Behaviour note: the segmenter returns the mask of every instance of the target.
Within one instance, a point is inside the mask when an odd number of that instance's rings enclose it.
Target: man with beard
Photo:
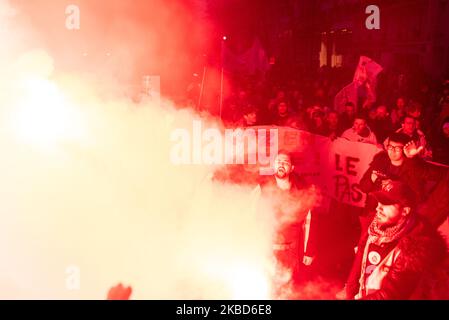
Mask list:
[[[447,249],[445,241],[439,233],[423,218],[415,211],[416,197],[412,190],[402,182],[394,181],[381,191],[377,191],[372,194],[377,201],[376,214],[367,231],[363,234],[359,243],[359,249],[348,280],[345,291],[347,299],[385,300],[390,299],[437,299],[448,298],[447,275],[444,277],[444,261],[447,256]],[[437,274],[443,276],[439,278],[434,278]]]
[[[275,233],[273,241],[273,248],[279,273],[276,277],[289,279],[277,286],[275,295],[290,298],[295,286],[300,283],[306,276],[306,266],[310,266],[314,260],[315,250],[316,225],[315,216],[312,211],[317,195],[317,191],[314,186],[309,186],[293,172],[294,168],[290,154],[284,151],[279,151],[274,162],[274,174],[270,176],[265,176],[260,183],[261,192],[264,208],[269,207],[275,216]]]

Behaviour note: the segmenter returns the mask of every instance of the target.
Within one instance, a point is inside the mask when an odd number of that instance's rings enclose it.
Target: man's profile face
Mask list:
[[[289,156],[285,154],[279,154],[275,159],[274,166],[275,176],[281,179],[284,178],[288,177],[293,170],[294,166],[292,165],[291,160]]]
[[[376,217],[378,221],[378,225],[381,226],[393,226],[398,223],[399,219],[400,220],[403,215],[403,207],[398,204],[386,205],[383,204],[379,202],[376,208]]]

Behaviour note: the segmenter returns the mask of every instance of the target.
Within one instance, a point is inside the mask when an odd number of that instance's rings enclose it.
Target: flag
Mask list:
[[[226,71],[233,73],[247,75],[253,75],[259,73],[264,73],[268,70],[269,64],[268,59],[262,46],[259,40],[255,38],[251,46],[246,50],[240,53],[233,52],[224,42],[222,55],[223,62],[223,66]]]
[[[342,113],[345,109],[345,104],[348,102],[352,102],[356,107],[357,105],[357,89],[356,84],[355,82],[351,82],[350,84],[346,86],[341,90],[337,93],[334,99],[334,110],[338,112],[338,113]]]
[[[365,56],[361,56],[356,70],[354,76],[353,82],[357,83],[356,84],[357,88],[363,88],[366,94],[365,103],[371,104],[376,101],[376,91],[377,77],[379,73],[383,70],[382,66],[377,63],[373,60]]]
[[[377,76],[383,69],[381,65],[380,65],[370,58],[365,56],[361,56],[357,67],[355,71],[352,83],[346,86],[339,92],[337,94],[334,100],[334,109],[338,112],[342,112],[344,109],[344,104],[349,101],[353,102],[357,109],[357,103],[359,99],[359,93],[364,92],[366,96],[364,97],[365,103],[372,104],[376,99],[376,92]]]
[[[361,56],[357,67],[354,76],[353,82],[356,82],[358,86],[362,85],[367,82],[370,83],[375,83],[377,76],[383,69],[382,67],[373,60],[365,56]]]

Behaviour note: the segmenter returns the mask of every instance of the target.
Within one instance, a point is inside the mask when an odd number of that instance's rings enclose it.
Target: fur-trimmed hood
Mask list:
[[[441,234],[425,220],[420,219],[412,232],[403,238],[398,245],[402,252],[404,265],[409,270],[411,270],[421,275],[421,279],[410,298],[414,300],[434,300],[449,299],[449,257],[447,243]]]
[[[446,242],[442,235],[426,221],[422,218],[418,216],[416,219],[416,224],[410,233],[403,237],[398,243],[398,247],[401,251],[401,255],[403,256],[403,261],[408,269],[417,272],[424,272],[431,267],[442,263],[447,255],[448,250]]]

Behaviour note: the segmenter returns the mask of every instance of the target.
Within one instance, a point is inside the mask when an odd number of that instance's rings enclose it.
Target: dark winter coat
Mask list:
[[[360,188],[363,192],[368,193],[381,190],[381,180],[386,179],[390,179],[396,181],[400,181],[407,184],[415,193],[419,201],[423,200],[425,197],[426,182],[431,181],[439,181],[443,175],[447,172],[446,168],[430,164],[419,157],[410,158],[406,158],[400,167],[393,167],[386,151],[382,151],[375,155],[368,169],[364,174],[360,182]],[[373,170],[375,170],[385,175],[383,178],[379,178],[376,182],[372,182],[371,177]]]
[[[447,290],[447,275],[443,281],[435,282],[435,275],[445,273],[442,269],[447,258],[447,246],[442,236],[429,224],[422,218],[417,218],[415,225],[408,234],[399,239],[397,246],[400,250],[400,253],[390,268],[387,275],[382,282],[381,289],[364,297],[363,299],[379,300],[388,299],[441,299],[448,298],[449,293],[446,289],[440,290],[443,285]],[[359,243],[358,250],[346,287],[346,294],[348,299],[353,299],[359,290],[359,281],[364,250],[369,233],[365,233],[361,238]],[[441,291],[447,296],[443,297],[436,295]]]
[[[389,179],[406,183],[414,192],[419,206],[419,213],[427,218],[433,226],[437,227],[442,224],[449,213],[449,175],[449,168],[436,165],[425,161],[419,157],[410,158],[406,158],[402,166],[394,168],[386,152],[383,151],[375,155],[368,169],[364,174],[360,182],[360,189],[367,194],[381,190],[381,179]],[[373,197],[368,196],[365,208],[365,214],[372,216],[377,203]],[[379,178],[373,183],[370,177],[374,169],[386,175],[384,178]],[[428,182],[434,182],[433,186]]]

